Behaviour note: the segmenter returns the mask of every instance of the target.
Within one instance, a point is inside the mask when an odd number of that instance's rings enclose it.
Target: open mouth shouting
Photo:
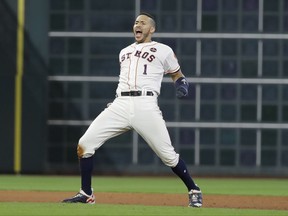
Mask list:
[[[142,30],[138,29],[137,28],[134,32],[135,38],[137,41],[140,40],[143,34]]]

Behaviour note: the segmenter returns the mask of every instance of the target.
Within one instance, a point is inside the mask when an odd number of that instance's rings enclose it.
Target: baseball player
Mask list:
[[[181,70],[176,57],[173,51],[169,46],[156,42],[152,40],[152,35],[155,31],[155,22],[152,16],[146,13],[141,13],[136,19],[133,28],[135,42],[122,50],[119,55],[120,69],[119,83],[116,92],[116,98],[108,107],[103,110],[91,124],[79,141],[77,149],[77,153],[79,158],[81,177],[81,189],[74,197],[63,200],[62,202],[69,203],[86,203],[95,204],[95,198],[91,184],[93,165],[93,156],[96,150],[102,146],[105,142],[111,138],[133,129],[143,138],[165,165],[169,166],[172,170],[184,183],[188,189],[189,207],[202,207],[202,193],[200,189],[194,182],[189,173],[185,163],[179,156],[172,145],[162,114],[157,103],[157,98],[160,93],[161,82],[164,74],[170,75],[174,83],[176,90],[176,97],[182,98],[188,95],[188,89],[189,85]]]

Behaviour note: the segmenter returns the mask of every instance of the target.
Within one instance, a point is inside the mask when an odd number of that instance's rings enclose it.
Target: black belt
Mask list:
[[[121,96],[152,96],[155,94],[151,91],[147,91],[143,93],[145,94],[142,94],[142,91],[129,91],[127,92],[121,92]]]

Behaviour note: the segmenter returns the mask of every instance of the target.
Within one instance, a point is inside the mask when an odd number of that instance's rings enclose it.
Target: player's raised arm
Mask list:
[[[181,70],[180,68],[177,72],[170,74],[171,77],[174,83],[176,90],[176,94],[177,98],[182,98],[188,96],[188,92],[189,84],[183,73],[182,74]]]

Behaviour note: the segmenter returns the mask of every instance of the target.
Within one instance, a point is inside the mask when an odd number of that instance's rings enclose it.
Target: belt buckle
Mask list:
[[[140,91],[136,91],[135,94],[135,96],[141,96],[142,94],[142,92]]]

